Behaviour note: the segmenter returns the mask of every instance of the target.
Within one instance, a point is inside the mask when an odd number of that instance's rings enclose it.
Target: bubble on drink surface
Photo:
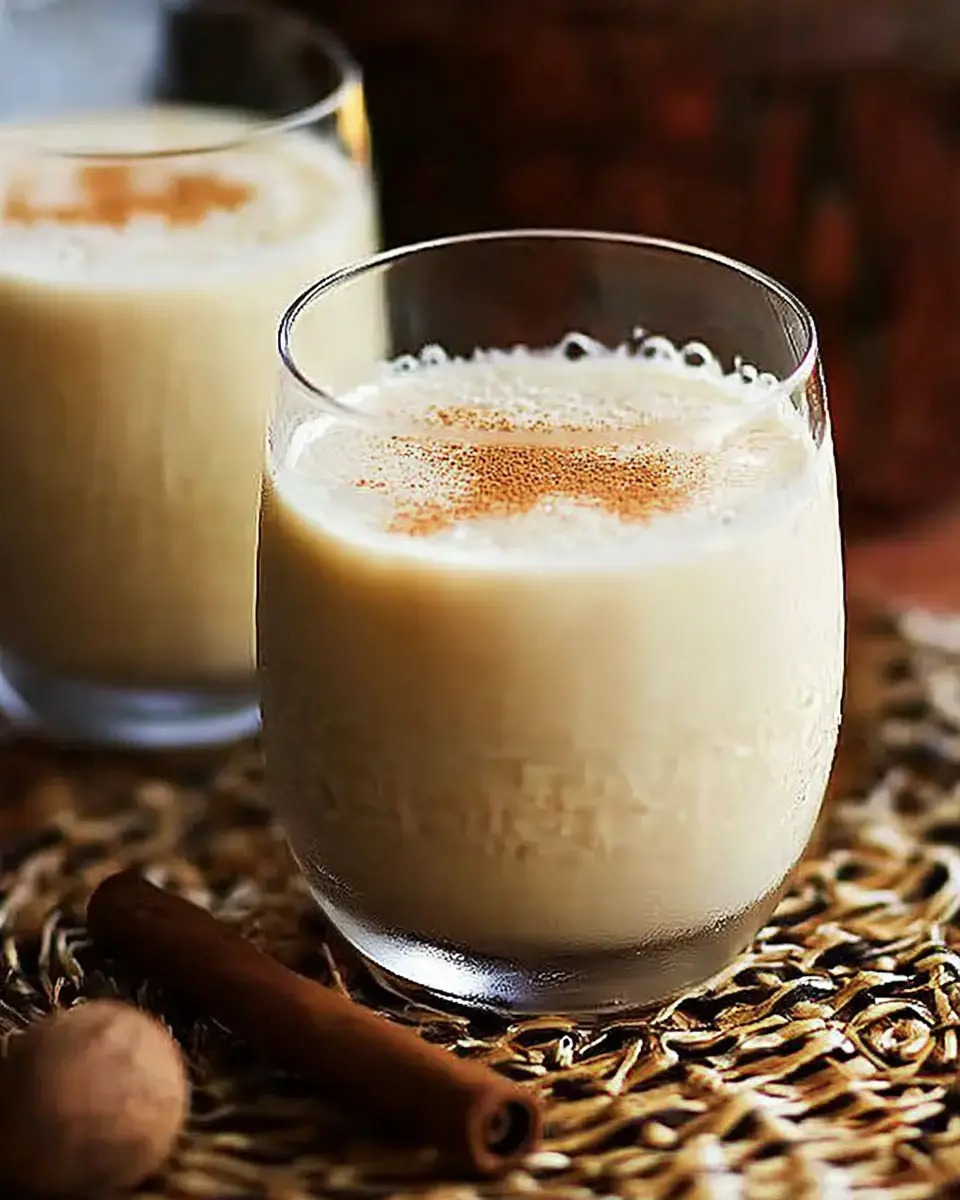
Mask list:
[[[422,347],[419,352],[400,355],[382,364],[382,373],[386,375],[400,375],[414,371],[420,371],[426,367],[443,365],[457,360],[446,352],[439,344],[429,343]]]
[[[583,357],[601,357],[610,354],[611,350],[598,340],[583,333],[570,333],[565,336],[554,350],[557,355],[573,361]]]

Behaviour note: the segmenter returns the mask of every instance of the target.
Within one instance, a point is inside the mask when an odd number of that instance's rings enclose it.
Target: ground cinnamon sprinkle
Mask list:
[[[253,197],[254,189],[249,185],[226,180],[210,172],[172,174],[157,189],[136,188],[131,167],[123,164],[99,164],[82,167],[78,173],[80,197],[74,204],[46,205],[32,202],[24,184],[10,190],[5,201],[2,217],[6,222],[27,225],[48,221],[69,225],[98,225],[118,228],[126,226],[136,216],[157,216],[174,226],[197,225],[213,211],[236,211]]]
[[[615,447],[541,444],[472,444],[463,442],[394,438],[392,448],[402,455],[419,457],[428,467],[448,477],[452,485],[446,497],[407,501],[398,506],[389,531],[414,536],[430,536],[464,521],[493,517],[504,518],[527,514],[544,501],[567,499],[601,508],[630,522],[687,508],[707,479],[707,457],[651,444],[626,453]],[[448,410],[440,424],[461,429],[510,432],[517,428],[506,415],[472,409],[468,418]],[[376,487],[375,481],[359,480],[358,486]]]
[[[516,422],[506,414],[495,410],[458,405],[443,408],[433,407],[428,410],[426,416],[426,424],[461,430],[465,432],[514,432],[518,428]],[[539,418],[523,425],[523,430],[531,432],[546,432],[552,430],[575,431],[576,427],[571,425],[565,425]]]

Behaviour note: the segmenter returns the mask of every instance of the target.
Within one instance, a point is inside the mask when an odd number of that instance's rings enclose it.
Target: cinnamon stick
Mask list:
[[[390,1131],[437,1148],[446,1166],[480,1175],[495,1175],[528,1153],[541,1133],[539,1104],[527,1090],[477,1063],[462,1060],[324,986],[286,968],[199,907],[149,884],[137,871],[124,871],[105,880],[91,896],[86,923],[96,944],[182,997],[252,1044],[273,1063],[312,1080],[326,1094],[349,1105]]]

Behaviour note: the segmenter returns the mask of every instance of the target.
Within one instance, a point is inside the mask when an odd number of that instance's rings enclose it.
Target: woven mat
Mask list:
[[[393,998],[327,940],[289,863],[280,833],[263,806],[258,757],[249,747],[218,763],[144,770],[118,760],[56,759],[10,750],[0,767],[5,788],[19,769],[37,824],[0,858],[0,907],[5,975],[0,992],[0,1032],[7,1033],[76,998],[127,992],[86,944],[81,917],[86,897],[101,878],[124,864],[148,864],[151,876],[233,921],[274,954],[464,1055],[473,1055],[540,1090],[548,1102],[548,1136],[542,1149],[504,1179],[478,1185],[436,1177],[429,1153],[386,1144],[215,1029],[193,1022],[141,988],[136,999],[161,1012],[181,1039],[192,1064],[196,1091],[189,1130],[164,1176],[138,1194],[158,1200],[412,1196],[467,1200],[478,1196],[581,1200],[596,1196],[679,1198],[929,1197],[960,1174],[960,934],[953,924],[960,902],[960,623],[913,614],[869,635],[852,664],[843,763],[873,761],[873,781],[860,799],[833,796],[815,846],[771,924],[723,975],[645,1020],[623,1019],[588,1028],[560,1018],[507,1023],[461,1016]]]

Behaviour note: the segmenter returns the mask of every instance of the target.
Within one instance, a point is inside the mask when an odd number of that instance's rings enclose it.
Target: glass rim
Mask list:
[[[309,395],[338,417],[382,428],[391,425],[390,419],[370,415],[337,399],[331,392],[314,382],[298,365],[292,342],[299,317],[319,299],[343,285],[423,252],[441,251],[482,242],[519,242],[527,240],[603,243],[666,251],[679,257],[710,262],[754,281],[781,299],[798,317],[806,339],[806,346],[797,365],[785,379],[777,381],[777,387],[791,395],[804,386],[814,373],[819,356],[819,339],[815,321],[809,310],[791,290],[763,271],[730,256],[680,241],[638,234],[567,228],[534,228],[496,230],[440,237],[389,249],[350,263],[326,275],[305,289],[289,306],[281,318],[276,343],[283,370]],[[483,435],[482,440],[513,440],[515,436],[499,430]]]
[[[293,131],[334,115],[346,106],[354,89],[362,83],[362,70],[343,40],[325,25],[298,11],[271,5],[262,0],[199,0],[191,7],[208,8],[247,17],[269,15],[303,42],[319,49],[334,66],[339,80],[325,94],[312,104],[281,117],[259,117],[252,111],[249,125],[239,136],[145,151],[125,150],[62,149],[55,146],[45,146],[30,134],[41,127],[71,113],[69,109],[45,115],[34,123],[29,120],[0,120],[0,145],[27,145],[44,156],[82,162],[116,163],[165,159],[216,153],[246,145],[259,138]],[[214,104],[202,104],[200,109],[214,113],[220,111]],[[164,8],[171,8],[170,0],[165,0]]]

